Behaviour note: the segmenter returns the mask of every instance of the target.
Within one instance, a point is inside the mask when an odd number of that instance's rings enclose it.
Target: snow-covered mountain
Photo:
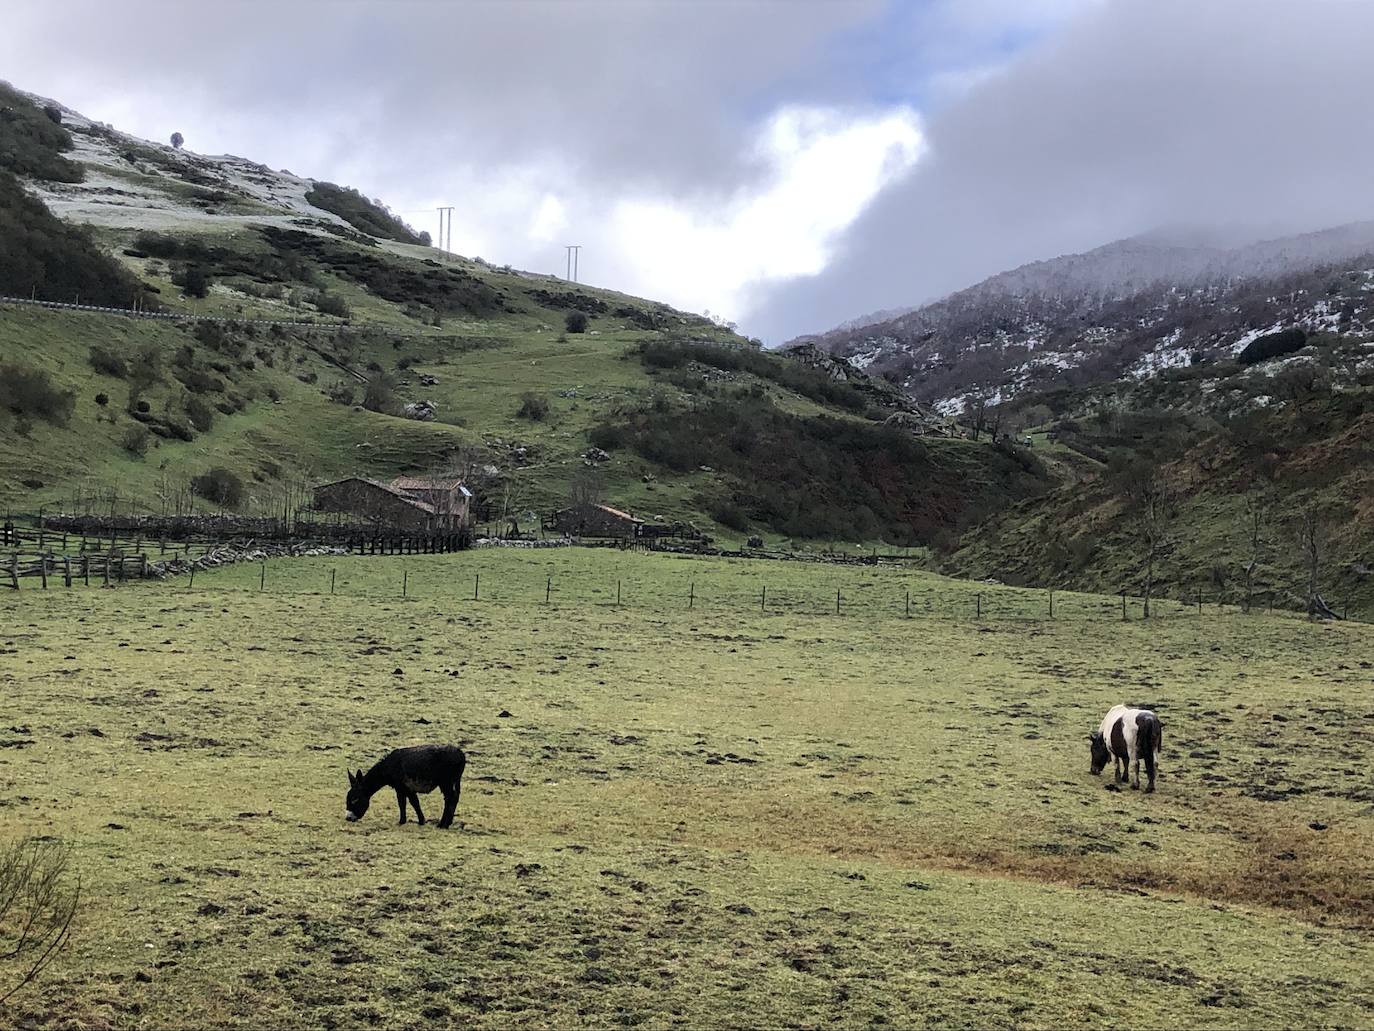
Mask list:
[[[799,338],[840,356],[905,388],[915,398],[954,414],[976,395],[994,403],[1028,391],[1081,386],[1123,378],[1147,378],[1162,369],[1233,356],[1259,335],[1297,325],[1311,332],[1374,333],[1374,222],[1362,222],[1305,234],[1225,246],[1173,231],[1126,239],[1083,253],[1025,265],[935,302],[887,317],[855,320],[821,335]]]

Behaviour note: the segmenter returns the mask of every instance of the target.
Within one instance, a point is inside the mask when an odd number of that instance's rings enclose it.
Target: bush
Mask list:
[[[741,508],[732,501],[724,501],[713,506],[711,510],[712,518],[719,524],[735,531],[742,532],[748,530],[749,526],[748,518]]]
[[[69,932],[79,906],[81,890],[80,880],[68,869],[71,848],[54,839],[30,837],[0,848],[0,955],[5,957],[12,979],[0,981],[0,1003],[40,975],[59,954],[69,939]]]
[[[14,176],[0,169],[0,293],[53,301],[73,302],[78,295],[83,303],[128,308],[138,296],[145,307],[156,308],[143,285],[95,245],[86,230],[65,224],[55,217],[39,199],[27,193]],[[0,154],[5,153],[4,141],[0,138]]]
[[[0,82],[0,168],[7,169],[17,175],[51,181],[79,182],[85,177],[81,166],[61,156],[63,152],[70,150],[73,144],[71,134],[60,124],[60,112],[56,121],[26,97]]]
[[[59,126],[63,124],[63,116],[60,108],[53,104],[48,104],[43,107],[43,111],[50,121]]]
[[[144,457],[147,452],[151,436],[147,428],[141,425],[127,427],[121,442],[123,449],[127,452],[137,457]]]
[[[346,302],[341,296],[322,290],[316,294],[314,300],[315,306],[320,313],[335,316],[346,320],[352,315]]]
[[[609,452],[628,446],[632,437],[626,428],[612,424],[596,426],[588,434],[589,442],[593,446]]]
[[[383,375],[376,375],[368,379],[364,388],[363,407],[369,410],[380,413],[387,413],[394,407],[394,391],[390,380]]]
[[[128,374],[128,366],[122,357],[115,353],[99,346],[91,346],[89,353],[88,360],[92,368],[98,373],[120,379],[126,378]]]
[[[214,421],[214,412],[212,408],[199,398],[189,398],[185,405],[186,415],[192,426],[199,432],[207,432],[212,428]]]
[[[212,282],[211,278],[199,264],[193,264],[187,266],[181,278],[181,284],[184,295],[188,297],[203,298],[207,296]]]
[[[244,486],[242,480],[228,468],[216,466],[202,474],[192,478],[191,487],[195,494],[221,507],[236,508],[241,504],[244,496]]]
[[[586,332],[588,324],[588,317],[585,312],[577,311],[572,311],[567,314],[565,318],[565,331],[571,334],[582,334]]]
[[[1307,333],[1301,328],[1295,327],[1262,336],[1252,341],[1237,356],[1236,361],[1244,366],[1252,365],[1301,350],[1307,343]]]
[[[522,403],[517,413],[519,417],[535,421],[542,421],[549,413],[549,404],[546,399],[533,393],[526,393],[522,398]]]
[[[355,189],[342,187],[328,182],[318,182],[305,194],[305,200],[310,204],[336,215],[356,228],[373,236],[405,243],[428,244],[427,236],[416,232],[379,202],[371,201]]]
[[[103,408],[107,406],[110,400],[108,394],[101,392],[94,397],[95,402],[99,407]]]
[[[151,410],[151,405],[147,400],[139,399],[134,404],[134,410],[141,414],[148,414]]]
[[[66,425],[74,408],[76,396],[74,391],[62,391],[54,385],[46,371],[15,365],[0,366],[0,409],[16,416],[21,424],[36,418],[57,425]]]

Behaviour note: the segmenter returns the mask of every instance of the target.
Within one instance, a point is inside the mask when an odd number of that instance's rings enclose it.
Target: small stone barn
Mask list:
[[[430,505],[446,526],[457,528],[469,523],[472,494],[461,479],[453,478],[403,477],[392,480],[390,488],[413,499]]]
[[[342,514],[350,520],[388,529],[415,532],[426,532],[442,528],[447,525],[433,506],[379,482],[359,477],[350,477],[315,487],[312,509],[318,512]]]
[[[639,537],[644,523],[633,515],[606,505],[584,503],[555,512],[554,525],[558,531],[574,536],[632,539]]]

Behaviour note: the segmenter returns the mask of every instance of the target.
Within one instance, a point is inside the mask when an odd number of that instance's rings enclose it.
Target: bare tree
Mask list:
[[[0,983],[0,1005],[31,982],[52,962],[69,939],[71,927],[80,900],[80,882],[68,872],[70,849],[58,842],[27,838],[0,850],[0,960],[16,964],[17,980],[10,984]]]
[[[966,401],[965,412],[970,422],[972,439],[977,441],[981,432],[984,428],[987,414],[988,400],[987,395],[980,391],[973,394]]]
[[[1256,571],[1269,554],[1269,542],[1265,536],[1270,516],[1271,498],[1266,494],[1259,491],[1246,495],[1244,518],[1249,541],[1249,558],[1243,567],[1245,578],[1245,591],[1244,612],[1252,611]]]
[[[603,502],[606,496],[606,484],[604,475],[598,470],[590,468],[582,468],[573,475],[569,488],[569,504],[574,507],[599,504]]]
[[[1325,554],[1329,538],[1329,522],[1325,514],[1314,502],[1310,501],[1304,505],[1294,522],[1294,529],[1301,556],[1307,571],[1307,610],[1309,619],[1322,618],[1337,618],[1336,614],[1327,604],[1320,594],[1319,586],[1321,561]]]
[[[1156,563],[1172,550],[1173,542],[1172,526],[1176,511],[1176,500],[1170,487],[1155,473],[1140,483],[1134,492],[1134,502],[1137,506],[1136,519],[1144,552],[1144,568],[1145,576],[1143,594],[1145,618],[1149,618],[1151,597],[1153,592]]]

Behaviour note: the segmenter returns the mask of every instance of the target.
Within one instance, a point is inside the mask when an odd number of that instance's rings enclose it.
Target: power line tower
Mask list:
[[[578,270],[578,259],[581,245],[565,245],[565,250],[567,254],[567,273],[566,278],[572,282],[577,282]]]
[[[446,252],[451,252],[452,215],[454,207],[438,207],[439,219],[439,230],[437,245]]]

